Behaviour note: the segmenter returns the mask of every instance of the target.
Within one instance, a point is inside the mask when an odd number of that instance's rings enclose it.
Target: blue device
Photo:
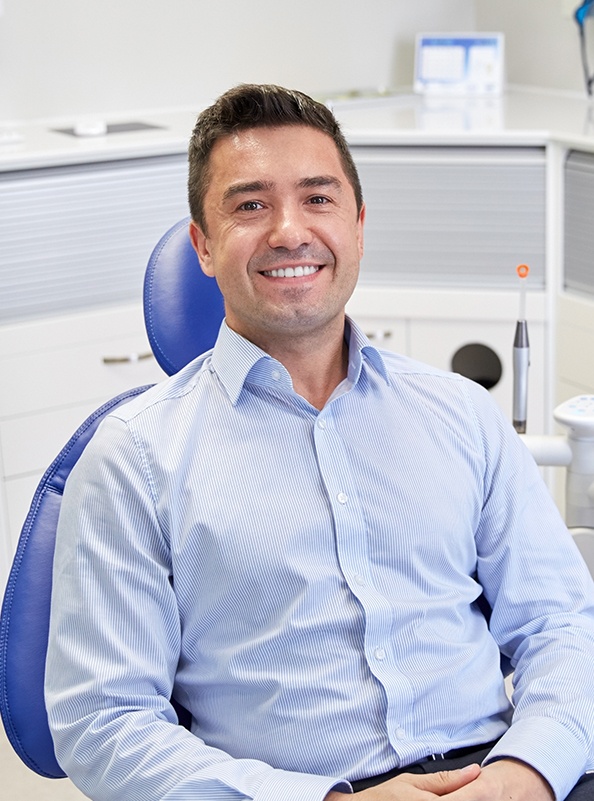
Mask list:
[[[588,66],[588,49],[586,41],[585,26],[585,22],[588,17],[594,13],[594,0],[586,0],[574,11],[574,17],[578,25],[579,29],[581,56],[584,74],[585,83],[587,94],[591,97],[594,81],[594,75],[591,75]]]
[[[585,0],[576,10],[574,13],[574,16],[578,25],[583,26],[586,18],[591,15],[594,11],[594,0]]]

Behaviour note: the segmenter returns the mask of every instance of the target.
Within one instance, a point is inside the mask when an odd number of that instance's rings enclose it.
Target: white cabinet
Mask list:
[[[165,376],[152,357],[142,358],[151,351],[145,333],[141,305],[114,306],[0,327],[0,374],[3,378],[0,396],[0,522],[2,530],[0,560],[2,584],[35,488],[42,474],[76,429],[90,413],[104,402],[127,389],[161,380]]]

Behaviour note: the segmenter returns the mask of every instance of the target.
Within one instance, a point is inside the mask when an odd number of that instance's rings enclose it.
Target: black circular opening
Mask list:
[[[498,356],[493,349],[486,345],[478,343],[470,343],[457,350],[453,355],[451,363],[453,371],[471,379],[487,389],[491,389],[500,381],[502,374],[502,364]]]

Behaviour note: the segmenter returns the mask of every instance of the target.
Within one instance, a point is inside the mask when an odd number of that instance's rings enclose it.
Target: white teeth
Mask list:
[[[287,278],[299,277],[311,275],[319,270],[319,267],[311,265],[298,265],[300,266],[283,268],[263,272],[263,274],[270,277]]]

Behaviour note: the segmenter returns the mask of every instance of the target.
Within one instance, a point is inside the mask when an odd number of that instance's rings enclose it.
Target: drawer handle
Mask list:
[[[105,356],[102,358],[102,362],[107,365],[115,364],[134,363],[154,358],[153,352],[149,352],[139,353],[132,353],[126,356]]]
[[[367,331],[365,332],[368,339],[372,341],[383,341],[391,338],[393,332],[389,329],[380,329],[375,331]]]

